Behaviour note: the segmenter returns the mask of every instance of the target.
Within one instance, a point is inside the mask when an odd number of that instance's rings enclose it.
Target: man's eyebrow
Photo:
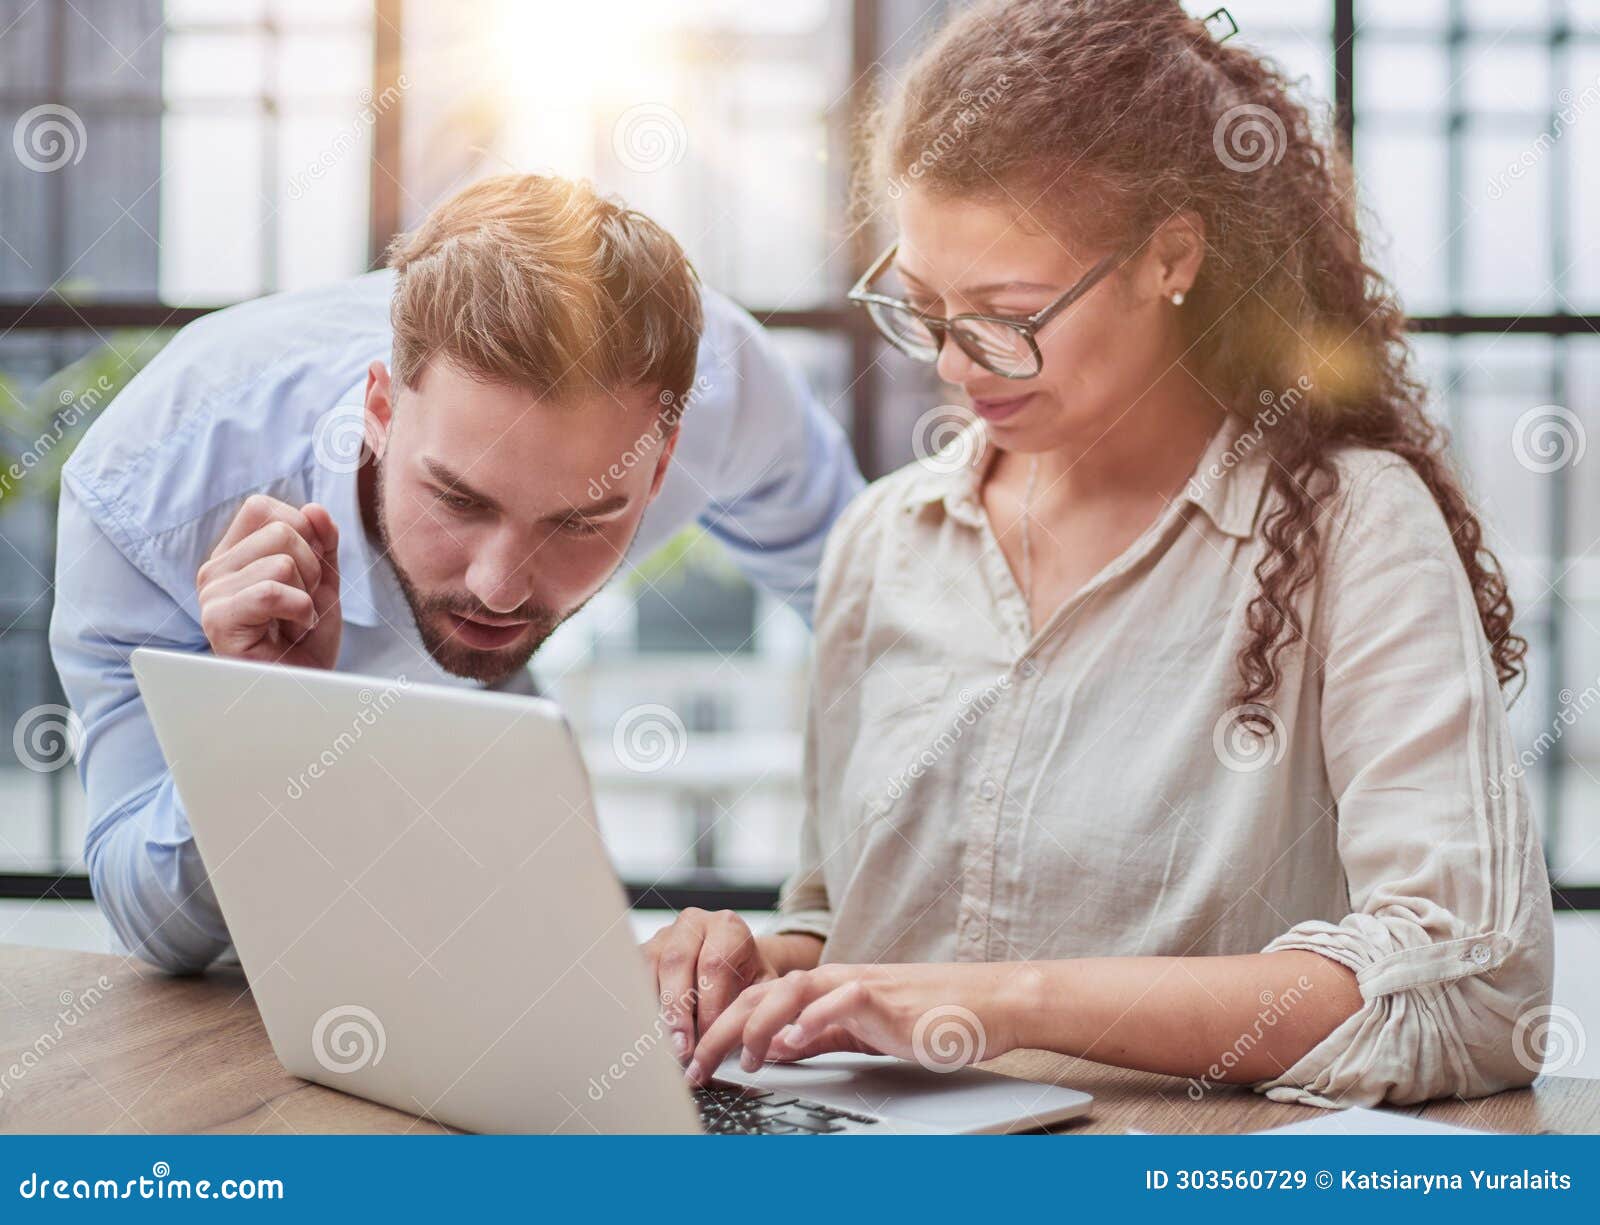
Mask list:
[[[961,292],[966,296],[972,297],[1007,291],[1044,291],[1055,290],[1055,286],[1042,283],[1018,280],[1002,282],[994,282],[964,287]],[[927,292],[928,286],[918,278],[897,264],[894,268],[906,281]]]
[[[444,465],[433,459],[423,459],[423,466],[434,480],[453,493],[470,498],[491,509],[498,508],[498,503],[491,495],[476,489]]]
[[[453,493],[470,498],[491,509],[498,509],[498,504],[492,496],[471,486],[439,461],[424,458],[423,466],[434,480]],[[576,518],[600,518],[624,509],[630,502],[628,495],[619,493],[592,503],[583,505],[573,505],[545,517],[550,521],[570,520]]]
[[[550,515],[550,519],[599,518],[624,509],[629,503],[630,499],[626,494],[618,494],[587,505],[572,505],[565,511]]]

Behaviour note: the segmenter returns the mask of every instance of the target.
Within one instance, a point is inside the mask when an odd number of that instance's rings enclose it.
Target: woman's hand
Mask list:
[[[655,974],[661,1015],[668,1025],[673,1051],[684,1063],[698,1040],[747,987],[772,980],[792,966],[814,965],[822,942],[814,936],[787,934],[757,938],[743,919],[732,911],[707,912],[698,908],[686,908],[641,947]]]
[[[832,1050],[884,1054],[915,1060],[934,1070],[950,1070],[1001,1054],[1015,1046],[1013,1018],[1029,986],[1032,970],[1024,964],[922,964],[854,965],[829,963],[759,983],[743,991],[702,1034],[686,1074],[696,1084],[707,1082],[733,1047],[743,1045],[742,1067],[753,1072],[763,1060],[792,1061]]]

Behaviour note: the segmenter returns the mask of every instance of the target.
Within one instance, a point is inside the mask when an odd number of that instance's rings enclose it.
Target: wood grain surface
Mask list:
[[[221,969],[196,978],[171,978],[133,959],[0,944],[0,1133],[438,1133],[447,1127],[299,1079],[278,1065],[242,971]],[[1268,1100],[1245,1089],[1214,1085],[1194,1099],[1183,1079],[1120,1069],[1044,1051],[1014,1051],[984,1066],[1029,1080],[1069,1085],[1095,1095],[1091,1115],[1061,1129],[1064,1133],[1225,1133],[1253,1131],[1314,1118],[1320,1111]],[[1407,1111],[1442,1121],[1493,1132],[1600,1132],[1600,1080],[1549,1076],[1524,1089],[1473,1101],[1441,1101]]]

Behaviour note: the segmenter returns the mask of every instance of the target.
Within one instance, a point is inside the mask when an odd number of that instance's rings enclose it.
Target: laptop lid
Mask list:
[[[698,1124],[629,925],[625,898],[598,835],[587,772],[560,708],[541,699],[140,648],[133,653],[133,668],[217,898],[278,1058],[291,1073],[329,1086],[475,1131],[697,1132]]]

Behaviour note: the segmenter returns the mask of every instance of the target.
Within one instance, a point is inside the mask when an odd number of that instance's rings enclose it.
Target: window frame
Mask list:
[[[765,327],[808,330],[848,340],[848,375],[853,392],[850,435],[860,465],[870,479],[883,471],[876,426],[885,395],[877,366],[880,339],[865,314],[840,304],[799,310],[750,308]],[[222,307],[171,306],[155,299],[78,303],[48,291],[33,300],[0,298],[0,333],[91,331],[119,327],[179,327]],[[1454,312],[1411,317],[1414,332],[1449,337],[1516,334],[1548,336],[1556,340],[1552,393],[1558,403],[1565,393],[1566,336],[1600,335],[1600,315],[1568,312],[1517,316]],[[368,260],[375,265],[401,222],[400,162],[403,110],[399,101],[375,116],[370,173]],[[712,870],[681,881],[629,884],[630,904],[674,909],[694,904],[710,909],[770,909],[776,900],[776,887],[735,885]],[[1566,659],[1562,589],[1572,491],[1566,468],[1549,474],[1551,620],[1541,649],[1551,676],[1560,676]],[[849,114],[861,114],[867,103],[875,66],[892,45],[885,23],[892,7],[883,0],[851,0]],[[1331,0],[1334,122],[1352,150],[1360,130],[1356,92],[1357,0]],[[373,97],[399,96],[404,0],[373,0]],[[89,899],[88,878],[77,872],[0,873],[0,899]],[[64,0],[47,0],[54,15],[52,96],[0,94],[3,101],[31,106],[43,102],[65,103]],[[1560,774],[1571,758],[1564,742],[1544,757],[1546,846],[1562,828]],[[1600,909],[1600,883],[1554,887],[1552,893],[1557,909]],[[1453,0],[1445,33],[1458,78],[1467,29],[1462,0]],[[1558,66],[1574,36],[1565,16],[1559,13],[1540,38]],[[848,248],[853,268],[866,268],[876,252],[871,227],[856,227]],[[1459,134],[1465,110],[1457,89],[1446,99],[1454,173],[1459,174]],[[1565,196],[1551,192],[1552,225],[1557,236],[1566,229]],[[53,791],[51,820],[59,842],[60,802],[58,789]],[[1548,715],[1555,718],[1558,686],[1551,684]],[[277,32],[269,19],[256,26],[227,28],[258,28],[270,34]],[[1458,214],[1460,193],[1448,193]],[[53,190],[66,192],[59,178]]]

